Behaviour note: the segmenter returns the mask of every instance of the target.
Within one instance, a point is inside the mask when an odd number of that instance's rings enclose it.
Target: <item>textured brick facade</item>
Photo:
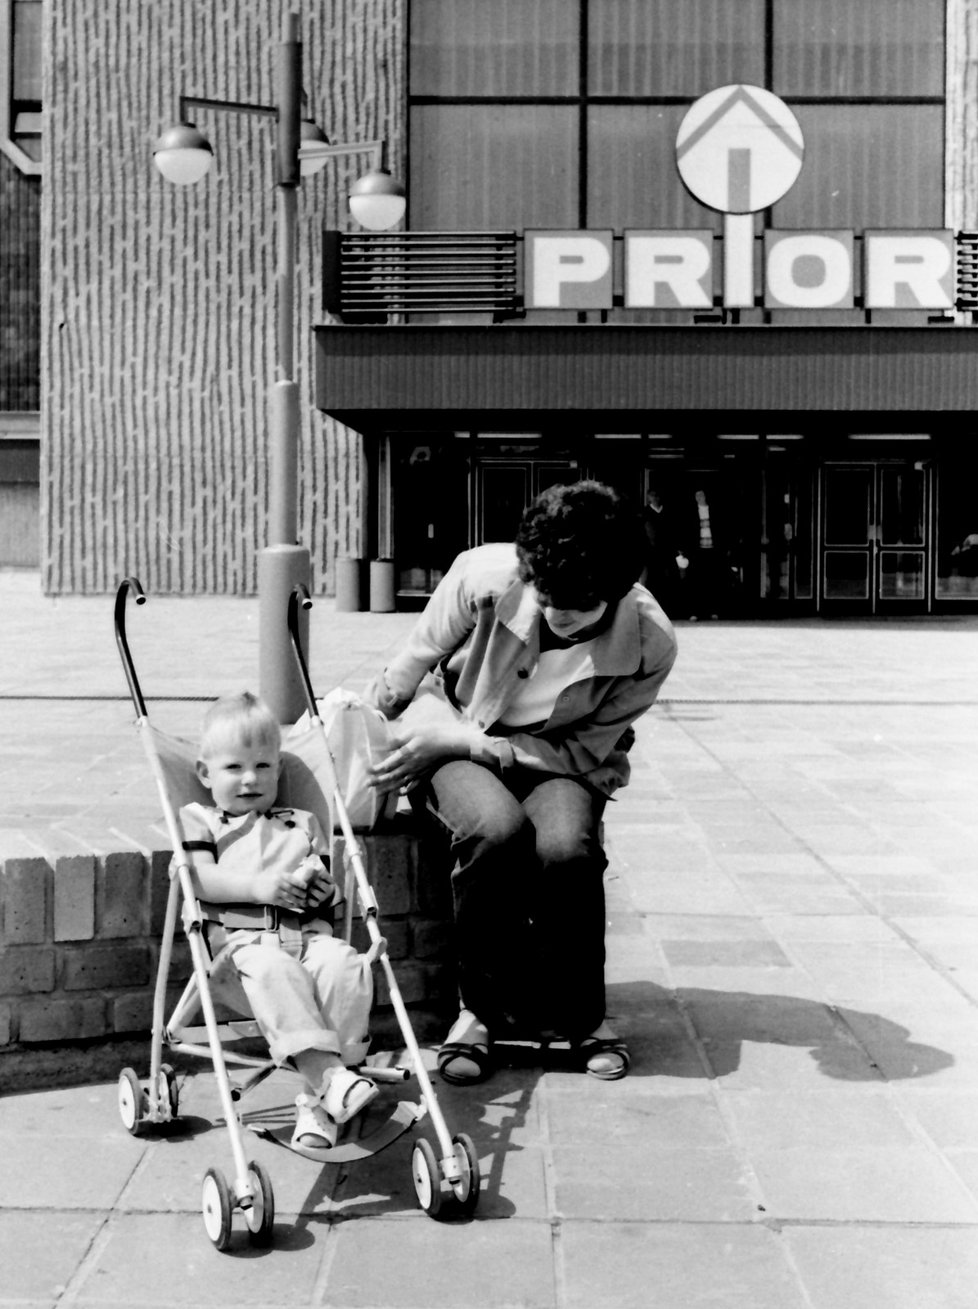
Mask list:
[[[945,224],[955,230],[978,230],[978,0],[947,0],[945,159]]]
[[[43,265],[42,548],[45,589],[51,593],[112,591],[120,576],[133,571],[156,593],[254,593],[257,551],[264,542],[267,495],[265,396],[275,372],[275,218],[272,120],[249,114],[199,110],[193,115],[214,146],[215,164],[203,183],[182,189],[164,182],[152,165],[152,146],[163,126],[176,119],[179,94],[272,105],[274,53],[289,0],[247,0],[202,4],[179,0],[82,0],[48,7],[42,243]],[[331,590],[333,555],[361,553],[365,474],[361,438],[313,409],[311,326],[320,319],[321,228],[347,226],[346,193],[368,162],[363,156],[331,162],[299,189],[296,361],[301,392],[300,538],[311,550],[315,590]],[[318,0],[302,7],[303,79],[311,113],[335,143],[387,138],[392,171],[403,171],[404,0]]]

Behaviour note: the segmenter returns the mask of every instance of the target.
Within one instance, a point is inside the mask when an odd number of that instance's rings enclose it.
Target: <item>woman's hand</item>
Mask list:
[[[409,730],[382,762],[369,770],[371,784],[382,792],[394,791],[416,780],[438,763],[455,758],[469,758],[473,741],[482,734],[470,725],[462,722],[421,724]]]

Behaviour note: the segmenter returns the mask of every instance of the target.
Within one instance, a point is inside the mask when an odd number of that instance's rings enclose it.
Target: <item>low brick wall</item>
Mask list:
[[[0,859],[0,1088],[14,1080],[11,1070],[31,1065],[25,1056],[52,1050],[149,1035],[169,880],[170,851],[141,852],[133,849],[104,854],[16,855]],[[405,820],[399,820],[386,832],[363,837],[365,863],[380,906],[380,923],[404,1002],[410,1007],[415,1033],[424,1040],[451,1009],[455,984],[450,959],[450,898],[443,858],[408,828]],[[393,1036],[397,1031],[383,974],[379,968],[373,1028],[376,1036]],[[174,1000],[191,972],[189,950],[179,925],[169,979]],[[366,949],[366,932],[356,923],[354,944]]]

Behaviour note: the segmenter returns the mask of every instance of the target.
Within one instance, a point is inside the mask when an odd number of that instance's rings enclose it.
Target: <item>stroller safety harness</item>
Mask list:
[[[428,1116],[438,1149],[420,1135],[415,1138],[411,1162],[412,1180],[419,1204],[431,1217],[472,1216],[479,1202],[480,1164],[470,1137],[449,1131],[414,1034],[380,927],[378,903],[366,872],[363,847],[351,825],[299,639],[299,608],[312,606],[306,587],[296,585],[289,601],[288,629],[308,708],[308,723],[284,736],[282,782],[290,806],[313,811],[335,847],[337,833],[344,839],[344,939],[350,943],[357,908],[370,941],[362,962],[382,968],[410,1067],[387,1066],[375,1062],[355,1065],[376,1084],[402,1084],[414,1075],[421,1093],[418,1102],[398,1101],[383,1123],[366,1136],[319,1149],[291,1144],[291,1125],[243,1121],[239,1107],[242,1097],[277,1070],[273,1060],[234,1048],[238,1042],[263,1038],[257,1023],[248,1017],[219,1019],[213,991],[236,970],[222,939],[240,928],[286,937],[299,926],[293,915],[274,907],[251,903],[209,904],[197,898],[193,880],[193,848],[187,849],[179,812],[181,804],[211,800],[195,773],[196,747],[151,726],[126,635],[126,604],[130,592],[139,606],[147,600],[138,579],[129,576],[119,586],[115,602],[115,635],[136,714],[136,723],[157,788],[173,856],[154,996],[149,1077],[141,1079],[131,1067],[121,1070],[118,1085],[118,1106],[123,1125],[133,1136],[179,1119],[179,1087],[175,1069],[163,1059],[164,1048],[174,1054],[210,1058],[232,1153],[233,1179],[230,1183],[218,1167],[207,1168],[200,1197],[205,1231],[217,1249],[224,1251],[231,1246],[234,1212],[241,1211],[251,1245],[270,1246],[274,1233],[275,1209],[272,1181],[263,1163],[247,1156],[245,1129],[319,1163],[352,1163],[378,1153]],[[189,945],[193,971],[168,1020],[164,1014],[178,918]],[[228,1066],[245,1070],[238,1081],[232,1083]]]

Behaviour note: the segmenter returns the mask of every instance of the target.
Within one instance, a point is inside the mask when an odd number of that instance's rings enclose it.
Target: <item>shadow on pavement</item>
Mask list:
[[[673,991],[646,981],[608,986],[608,1008],[629,1043],[633,1059],[631,1076],[723,1077],[739,1069],[745,1043],[807,1048],[821,1075],[847,1082],[915,1079],[935,1074],[955,1064],[951,1052],[914,1040],[907,1028],[878,1014],[791,996],[682,987]]]

